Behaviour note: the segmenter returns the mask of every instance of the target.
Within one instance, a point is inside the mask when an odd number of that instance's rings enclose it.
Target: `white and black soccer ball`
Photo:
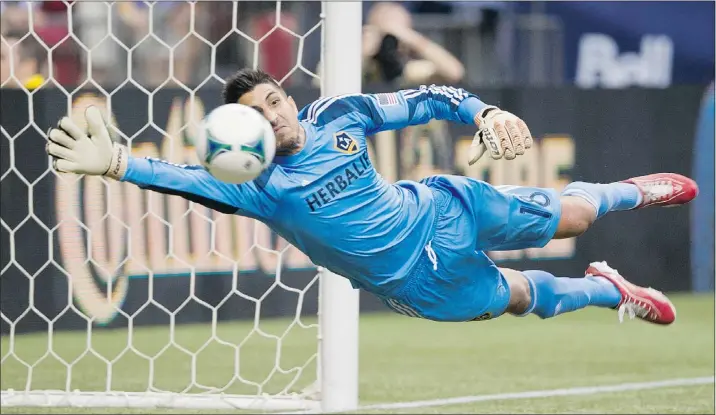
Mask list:
[[[272,162],[275,155],[276,140],[272,126],[259,112],[250,107],[238,103],[219,106],[208,114],[202,121],[195,144],[198,157],[203,166],[216,178],[226,183],[239,184],[253,180],[261,174]]]

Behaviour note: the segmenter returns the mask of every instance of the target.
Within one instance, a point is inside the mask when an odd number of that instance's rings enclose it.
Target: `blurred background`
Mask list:
[[[412,84],[433,81],[452,83],[464,82],[474,86],[542,86],[575,85],[586,88],[663,87],[710,82],[713,72],[713,5],[709,2],[626,2],[415,1],[386,3],[364,2],[364,81]],[[167,80],[171,61],[174,80],[194,87],[212,75],[224,77],[239,67],[256,64],[281,79],[296,67],[300,36],[318,24],[321,2],[283,2],[277,14],[277,3],[264,1],[238,2],[129,1],[116,3],[61,1],[3,1],[1,6],[3,43],[3,84],[9,75],[8,47],[18,54],[16,78],[29,78],[28,71],[48,75],[48,49],[51,49],[53,78],[60,85],[77,85],[86,80],[91,67],[91,79],[105,86],[119,85],[129,77],[145,86],[158,86]],[[320,58],[320,29],[305,37],[300,65],[316,73]],[[287,87],[311,82],[312,77],[300,69],[286,80]],[[278,14],[281,26],[273,32]]]
[[[429,81],[463,82],[476,86],[536,86],[577,85],[584,88],[667,87],[672,85],[710,82],[713,74],[713,5],[709,2],[627,2],[414,1],[388,3],[364,2],[364,81],[411,84]],[[152,2],[130,1],[108,5],[103,2],[23,1],[2,1],[3,51],[19,40],[24,40],[13,48],[19,55],[17,78],[30,77],[25,72],[49,73],[47,48],[51,48],[53,77],[60,84],[77,85],[86,79],[91,66],[93,81],[109,86],[122,84],[128,76],[145,86],[155,86],[167,81],[171,49],[174,81],[195,86],[214,74],[222,78],[239,67],[253,65],[256,56],[258,65],[281,79],[295,67],[300,37],[319,23],[320,2],[283,2],[280,7],[280,29],[267,34],[276,26],[277,2],[195,2],[170,1]],[[302,46],[302,67],[315,72],[320,60],[320,29],[307,36]],[[288,86],[311,82],[311,76],[300,70],[286,80]],[[9,72],[7,56],[3,58],[3,83]],[[261,40],[257,57],[252,40]]]
[[[560,188],[573,179],[603,182],[659,171],[674,171],[696,177],[703,193],[690,207],[670,212],[647,212],[606,217],[588,234],[578,240],[554,241],[543,249],[491,253],[492,258],[516,267],[549,266],[555,272],[570,275],[593,259],[615,257],[641,283],[675,291],[711,291],[714,286],[713,134],[714,2],[504,2],[416,1],[412,2],[363,2],[363,91],[380,92],[434,83],[465,87],[487,101],[525,118],[539,144],[531,156],[514,163],[481,163],[468,167],[462,155],[473,134],[472,128],[438,120],[369,138],[371,157],[386,180],[417,179],[433,173],[464,174],[496,184],[523,184]],[[2,189],[5,200],[23,199],[23,204],[2,202],[3,241],[28,233],[28,238],[45,237],[48,231],[26,219],[47,206],[59,206],[58,192],[47,164],[41,132],[62,115],[92,103],[108,106],[117,129],[115,138],[129,144],[137,155],[159,156],[178,162],[194,162],[191,148],[196,121],[219,102],[222,80],[238,68],[256,65],[275,76],[302,107],[321,95],[321,2],[212,2],[162,1],[158,2],[4,1],[0,5],[1,36],[0,83],[2,90]],[[163,247],[160,251],[130,254],[130,274],[147,275],[179,267],[166,261],[166,242],[145,242]],[[231,256],[249,255],[244,270],[272,272],[253,245],[234,235]],[[25,260],[41,265],[34,251],[24,259],[3,248],[4,284],[16,274],[18,283],[27,285],[27,274],[11,272]],[[205,260],[200,269],[228,272],[208,246],[191,242],[186,253]],[[311,263],[298,252],[284,266],[300,269]],[[274,235],[265,239],[268,249],[279,249],[284,241]],[[51,228],[61,215],[48,208],[44,221]],[[200,208],[182,207],[185,221]],[[123,257],[115,255],[106,267],[120,266]],[[61,237],[52,240],[63,253]],[[27,303],[15,301],[19,313]],[[167,198],[166,205],[177,204],[176,198]],[[98,272],[85,265],[88,275]],[[669,238],[661,233],[668,226]],[[123,249],[112,245],[109,252]]]
[[[501,2],[417,1],[413,2],[363,2],[363,91],[380,92],[432,83],[462,86],[489,102],[514,112],[526,120],[539,143],[531,156],[514,163],[480,163],[469,168],[462,156],[473,134],[472,127],[438,121],[370,137],[371,158],[386,180],[417,179],[433,173],[465,174],[496,184],[523,184],[560,188],[572,180],[613,181],[657,171],[674,171],[696,177],[703,193],[688,209],[609,216],[581,239],[551,242],[545,249],[490,253],[493,258],[519,267],[536,266],[545,259],[554,272],[570,275],[595,258],[613,258],[635,274],[635,282],[675,291],[711,291],[714,286],[713,134],[714,2]],[[278,78],[302,107],[320,95],[321,41],[321,2],[208,2],[164,1],[159,2],[1,1],[2,182],[3,200],[23,200],[22,204],[2,202],[3,240],[45,237],[48,231],[27,218],[50,206],[59,206],[60,197],[47,164],[41,132],[62,115],[92,103],[108,106],[117,129],[115,138],[129,144],[137,155],[161,156],[176,162],[194,162],[191,148],[196,121],[219,102],[222,80],[241,66],[258,66]],[[131,274],[146,275],[183,267],[166,261],[166,242],[146,241],[162,249],[130,255]],[[27,286],[27,273],[11,271],[26,261],[41,265],[49,251],[18,256],[3,247],[3,284],[14,279]],[[231,256],[248,255],[244,271],[271,272],[254,245],[234,235]],[[190,243],[186,253],[206,260],[196,266],[209,271],[228,272],[207,244]],[[295,270],[311,264],[298,252],[284,265]],[[61,215],[48,208],[43,221],[51,228]],[[274,235],[265,239],[268,249],[279,249],[284,241]],[[200,208],[181,207],[184,221]],[[107,267],[119,267],[123,259],[115,255]],[[52,240],[63,253],[61,237]],[[20,311],[27,303],[14,301]],[[166,205],[181,203],[168,197]],[[113,244],[108,252],[123,250]],[[85,267],[89,276],[98,271]]]
[[[246,379],[271,379],[271,394],[287,386],[281,375],[252,369],[261,360],[269,370],[275,363],[276,340],[254,333],[253,318],[284,317],[267,325],[284,337],[285,321],[317,313],[316,270],[309,260],[262,224],[246,218],[224,216],[179,198],[143,192],[132,186],[89,177],[76,180],[51,173],[43,133],[67,113],[81,123],[83,108],[91,104],[106,108],[117,140],[129,145],[134,156],[160,157],[176,163],[197,163],[193,145],[197,121],[220,103],[222,80],[241,67],[256,66],[279,78],[301,108],[320,96],[321,54],[321,2],[133,1],[1,1],[0,8],[0,282],[3,390],[32,388],[102,390],[109,366],[115,369],[114,390],[135,390],[138,378],[149,379],[145,356],[167,344],[167,327],[181,326],[182,339],[196,348],[218,336],[203,324],[191,326],[184,323],[226,322],[231,344],[261,338],[248,356]],[[678,305],[687,322],[674,331],[619,333],[625,360],[610,367],[615,334],[599,326],[576,347],[563,351],[539,336],[522,337],[506,322],[490,343],[480,334],[482,349],[455,350],[455,367],[435,377],[427,358],[402,363],[399,359],[424,355],[405,352],[375,364],[375,385],[404,384],[410,393],[423,393],[427,380],[383,381],[383,365],[395,364],[395,373],[412,373],[418,366],[439,381],[463,372],[465,360],[478,359],[484,373],[492,373],[483,357],[510,344],[521,348],[528,341],[546,341],[539,353],[576,353],[570,362],[604,353],[591,367],[558,372],[552,384],[546,370],[522,376],[521,390],[569,386],[597,373],[624,373],[601,382],[662,378],[659,369],[674,377],[700,376],[713,362],[713,321],[702,317],[713,315],[714,259],[714,2],[679,1],[635,2],[412,1],[408,2],[363,2],[363,92],[374,93],[435,83],[459,86],[525,119],[537,141],[534,150],[512,162],[482,161],[469,167],[465,158],[475,127],[438,121],[369,137],[369,153],[376,168],[386,180],[417,179],[436,173],[463,174],[493,183],[561,188],[571,181],[608,182],[664,170],[692,176],[700,185],[700,196],[686,208],[625,212],[607,216],[578,239],[553,241],[542,249],[488,253],[498,264],[519,269],[545,269],[559,276],[580,276],[589,262],[605,260],[633,282],[677,294]],[[186,352],[169,350],[151,388],[180,391],[195,384]],[[400,335],[406,321],[378,314],[365,320],[367,349],[382,344],[381,333]],[[506,358],[493,360],[495,374],[507,383],[498,393],[516,386],[515,376],[504,376],[496,365],[513,364],[512,374],[536,364],[520,349]],[[96,356],[109,356],[132,341],[127,331],[139,333],[125,360],[84,362],[77,354],[93,342]],[[574,338],[572,321],[594,327],[589,313],[554,322],[552,338]],[[285,346],[285,354],[303,365],[315,351],[315,335],[300,337],[301,347]],[[685,343],[648,352],[628,348],[648,337]],[[386,311],[380,302],[361,293],[362,312]],[[215,367],[205,384],[221,388],[224,367]],[[46,340],[60,330],[77,331],[56,347]],[[430,335],[415,323],[413,335],[442,341],[444,334]],[[74,376],[52,357],[73,362]],[[414,396],[394,395],[377,400],[405,400]],[[222,352],[224,361],[235,359],[230,347]],[[474,385],[474,375],[454,385]],[[277,261],[281,261],[282,273],[278,285]],[[372,363],[382,350],[367,356]]]

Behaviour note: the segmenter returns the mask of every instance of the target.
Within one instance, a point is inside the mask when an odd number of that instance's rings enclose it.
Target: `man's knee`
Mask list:
[[[510,298],[506,312],[517,315],[522,314],[529,308],[531,301],[531,292],[529,283],[525,276],[520,272],[515,270],[504,268],[500,268],[500,271],[505,278],[507,280],[510,292]]]
[[[589,203],[583,199],[573,196],[563,196],[560,198],[561,208],[561,215],[557,230],[555,234],[554,239],[574,237],[581,235],[596,221],[596,212],[594,207]]]

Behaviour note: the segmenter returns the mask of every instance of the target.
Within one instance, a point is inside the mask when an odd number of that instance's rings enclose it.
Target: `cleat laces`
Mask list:
[[[674,190],[674,184],[669,180],[659,180],[643,183],[641,183],[642,187],[644,203],[650,203],[660,201],[667,198],[673,194]]]

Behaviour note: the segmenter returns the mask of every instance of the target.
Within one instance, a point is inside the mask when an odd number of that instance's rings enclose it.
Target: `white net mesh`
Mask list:
[[[240,65],[268,68],[287,85],[317,79],[305,51],[320,51],[323,18],[296,7],[288,13],[281,3],[177,2],[55,2],[65,6],[57,12],[26,3],[3,7],[4,19],[23,9],[28,20],[24,33],[4,32],[1,43],[10,70],[3,68],[2,169],[2,318],[2,405],[158,406],[189,408],[300,408],[316,406],[304,390],[316,380],[318,350],[317,297],[318,273],[306,257],[255,220],[221,214],[175,196],[166,196],[102,178],[53,173],[44,152],[43,131],[67,113],[81,124],[83,108],[92,103],[106,109],[117,139],[131,146],[133,155],[159,157],[177,163],[197,163],[191,143],[197,121],[219,102],[222,78]],[[46,60],[46,77],[27,77],[27,54],[38,62],[36,73]],[[41,56],[31,56],[37,46]]]

